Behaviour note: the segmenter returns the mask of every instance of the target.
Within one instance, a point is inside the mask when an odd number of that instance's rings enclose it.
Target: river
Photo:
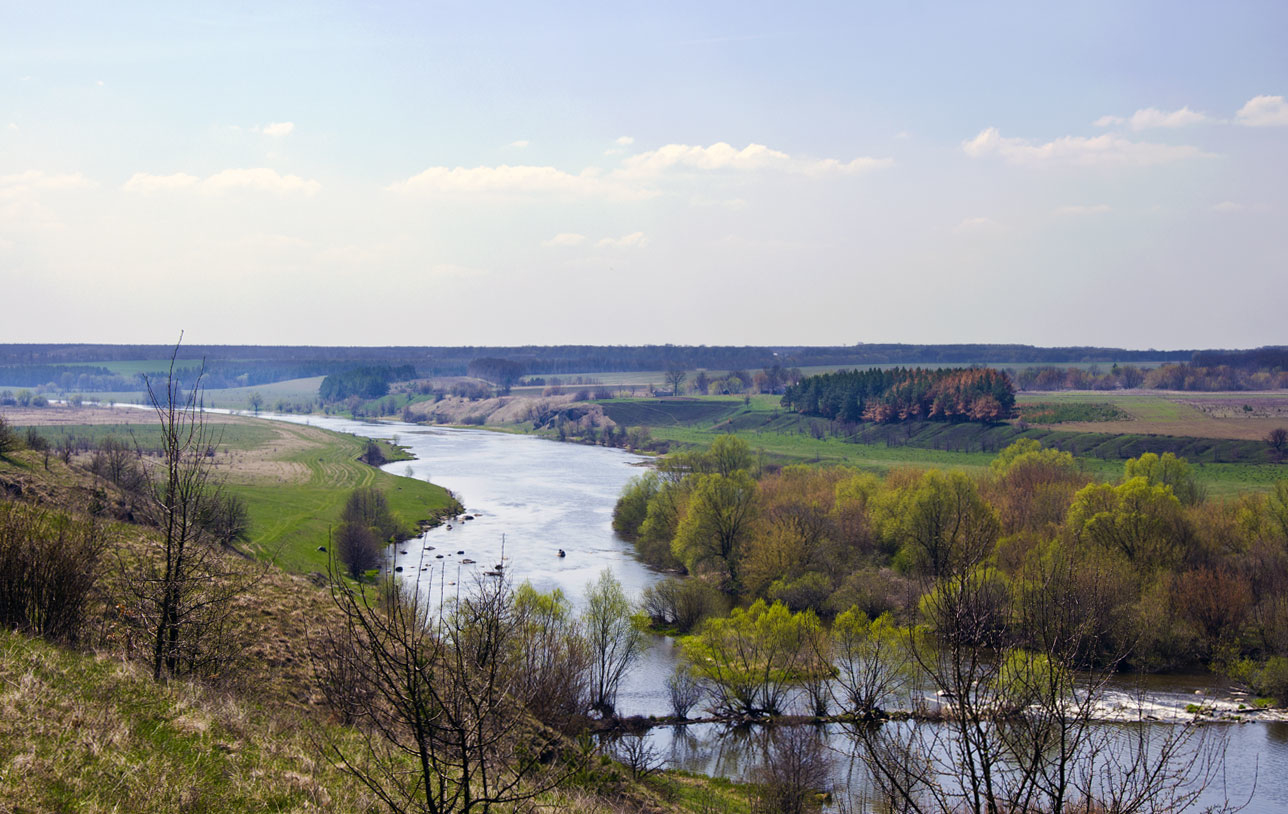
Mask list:
[[[451,490],[475,519],[433,529],[399,546],[394,556],[405,576],[415,575],[438,590],[453,592],[502,560],[502,542],[507,572],[517,581],[529,580],[539,591],[562,590],[576,606],[581,604],[586,585],[608,567],[632,597],[663,577],[634,559],[630,545],[618,539],[611,530],[611,510],[624,484],[640,471],[641,457],[615,449],[563,443],[528,436],[480,430],[430,427],[396,422],[370,423],[330,417],[281,415],[266,417],[391,441],[406,447],[415,459],[386,465],[385,471],[430,480]],[[1255,784],[1255,793],[1244,811],[1254,814],[1288,811],[1288,723],[1210,724],[1227,738],[1224,782],[1210,789],[1203,802],[1244,801]],[[746,771],[756,735],[712,725],[652,729],[649,737],[670,766],[736,778]],[[663,683],[677,661],[673,642],[657,636],[638,664],[628,672],[619,696],[619,711],[625,715],[664,715],[669,711]],[[1179,711],[1195,699],[1194,690],[1213,691],[1216,686],[1204,678],[1151,677],[1148,686],[1150,704]],[[836,762],[843,784],[863,785],[844,758]],[[840,755],[847,751],[844,735],[834,727],[827,738]]]

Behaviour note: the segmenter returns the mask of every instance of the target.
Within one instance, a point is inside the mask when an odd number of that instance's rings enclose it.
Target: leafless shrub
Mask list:
[[[87,606],[98,579],[106,538],[104,531],[91,521],[73,519],[65,515],[22,504],[0,502],[0,625],[54,640],[73,643],[82,637]]]
[[[682,665],[678,665],[672,675],[667,678],[666,683],[672,714],[679,718],[687,718],[689,713],[701,700],[703,696],[703,689],[699,681]]]
[[[647,732],[621,734],[608,743],[608,750],[611,756],[629,771],[633,780],[639,782],[660,771],[664,765],[664,759],[649,739]]]
[[[576,766],[560,759],[557,736],[525,714],[517,697],[522,661],[517,658],[524,633],[507,580],[483,578],[458,602],[433,608],[422,591],[408,592],[389,574],[379,587],[357,586],[341,577],[334,556],[329,569],[331,594],[341,619],[336,651],[360,667],[372,689],[332,703],[350,704],[349,715],[360,722],[365,757],[352,760],[347,746],[330,740],[321,744],[327,758],[350,773],[393,811],[468,812],[521,804],[557,786]],[[350,668],[322,665],[323,675]]]

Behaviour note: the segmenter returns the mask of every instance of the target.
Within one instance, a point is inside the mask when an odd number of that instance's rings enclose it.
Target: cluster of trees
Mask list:
[[[1233,499],[1208,499],[1184,458],[1148,453],[1126,462],[1120,483],[1095,483],[1071,455],[1023,439],[1000,453],[986,475],[899,468],[883,478],[841,467],[761,468],[743,440],[725,435],[704,452],[672,455],[627,486],[615,509],[614,527],[650,564],[689,573],[685,591],[665,583],[645,598],[645,607],[657,625],[685,632],[732,602],[779,601],[792,611],[808,610],[827,620],[854,608],[873,618],[889,612],[902,623],[913,622],[926,595],[925,583],[960,571],[963,562],[979,562],[1004,594],[1020,589],[1027,571],[1055,558],[1098,570],[1115,625],[1103,634],[1107,652],[1122,653],[1121,666],[1152,671],[1202,665],[1239,675],[1261,692],[1288,702],[1288,546],[1288,481],[1280,481],[1272,492],[1245,494]]]
[[[390,382],[415,378],[416,372],[414,366],[406,365],[395,367],[382,365],[357,367],[326,376],[319,387],[319,396],[325,402],[341,401],[353,396],[365,399],[378,399],[388,394]]]
[[[1181,363],[1165,365],[1149,370],[1146,374],[1143,386],[1154,389],[1213,392],[1220,391],[1263,390],[1288,388],[1288,370],[1281,366],[1273,368],[1249,368],[1240,366],[1224,365],[1207,366]]]
[[[871,421],[886,422],[923,419],[944,420],[996,421],[1011,417],[1014,410],[1014,386],[1006,373],[988,368],[944,369],[896,368],[845,371],[808,377],[786,388],[782,401],[785,407],[807,414],[845,422]]]
[[[667,386],[673,396],[686,392],[698,395],[734,395],[754,393],[771,394],[782,393],[787,386],[796,384],[803,377],[798,367],[786,368],[776,362],[752,373],[745,369],[733,369],[720,376],[713,376],[704,369],[697,370],[686,388],[687,370],[679,366],[669,367],[665,372]]]
[[[467,374],[472,377],[479,378],[492,382],[496,385],[502,394],[508,394],[513,386],[520,381],[525,371],[524,364],[507,358],[484,357],[471,360],[467,367]]]

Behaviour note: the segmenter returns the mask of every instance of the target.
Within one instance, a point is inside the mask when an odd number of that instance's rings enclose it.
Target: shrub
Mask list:
[[[370,527],[355,522],[344,522],[336,530],[334,544],[339,561],[344,565],[351,577],[358,578],[367,571],[375,567],[379,561],[379,544]]]
[[[73,519],[62,514],[16,503],[0,503],[0,625],[57,641],[74,642],[82,637],[86,610],[99,575],[99,566],[104,547],[104,536],[95,523]]]
[[[643,610],[655,625],[674,628],[677,632],[683,634],[691,631],[706,618],[722,614],[726,605],[725,597],[718,589],[697,578],[684,579],[669,578],[645,589],[641,601]]]

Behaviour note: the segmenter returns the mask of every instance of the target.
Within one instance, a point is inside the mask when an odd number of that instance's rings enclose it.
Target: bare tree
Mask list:
[[[1288,451],[1288,429],[1282,427],[1273,429],[1269,432],[1265,440],[1275,458],[1282,459],[1286,451]]]
[[[769,732],[763,760],[754,772],[754,776],[761,786],[761,796],[752,810],[766,814],[803,814],[821,809],[819,795],[829,786],[831,771],[830,759],[820,729],[803,726],[774,727]]]
[[[674,396],[678,396],[681,387],[682,387],[687,375],[687,371],[682,365],[676,364],[670,364],[665,371],[665,379],[671,389]]]
[[[587,586],[587,606],[583,619],[583,626],[591,654],[591,697],[593,707],[607,713],[613,710],[619,685],[627,670],[638,657],[644,646],[644,634],[634,620],[631,605],[620,584],[613,576],[610,570],[604,569],[596,583]]]
[[[145,379],[151,404],[161,428],[161,462],[141,468],[147,503],[144,510],[149,522],[160,530],[158,548],[130,562],[123,561],[135,616],[149,638],[154,680],[185,673],[220,674],[237,656],[230,610],[232,600],[249,588],[259,575],[246,562],[227,557],[201,520],[205,508],[220,497],[220,486],[213,476],[213,459],[207,454],[217,443],[199,407],[201,372],[185,395],[176,376],[177,343],[164,383]]]
[[[964,564],[937,579],[920,603],[930,635],[908,643],[918,680],[944,700],[941,726],[856,726],[852,731],[865,764],[894,811],[965,811],[982,814],[1017,811],[1069,812],[1073,811],[1126,812],[1182,810],[1195,802],[1222,767],[1223,741],[1216,731],[1189,721],[1160,729],[1139,720],[1127,727],[1106,726],[1097,719],[1110,677],[1122,659],[1109,648],[1116,602],[1114,581],[1099,562],[1078,561],[1067,552],[1055,552],[1010,586],[980,560]]]
[[[504,579],[481,579],[466,598],[434,608],[421,590],[406,591],[390,574],[378,587],[356,585],[344,579],[333,555],[329,567],[331,594],[342,621],[321,666],[323,677],[342,675],[361,681],[358,687],[327,688],[330,693],[342,692],[347,715],[363,734],[365,755],[360,759],[334,740],[322,744],[328,759],[345,769],[395,812],[483,812],[529,800],[559,784],[577,765],[560,759],[558,735],[525,714],[520,697],[522,660],[523,621],[515,609],[512,592]]]

